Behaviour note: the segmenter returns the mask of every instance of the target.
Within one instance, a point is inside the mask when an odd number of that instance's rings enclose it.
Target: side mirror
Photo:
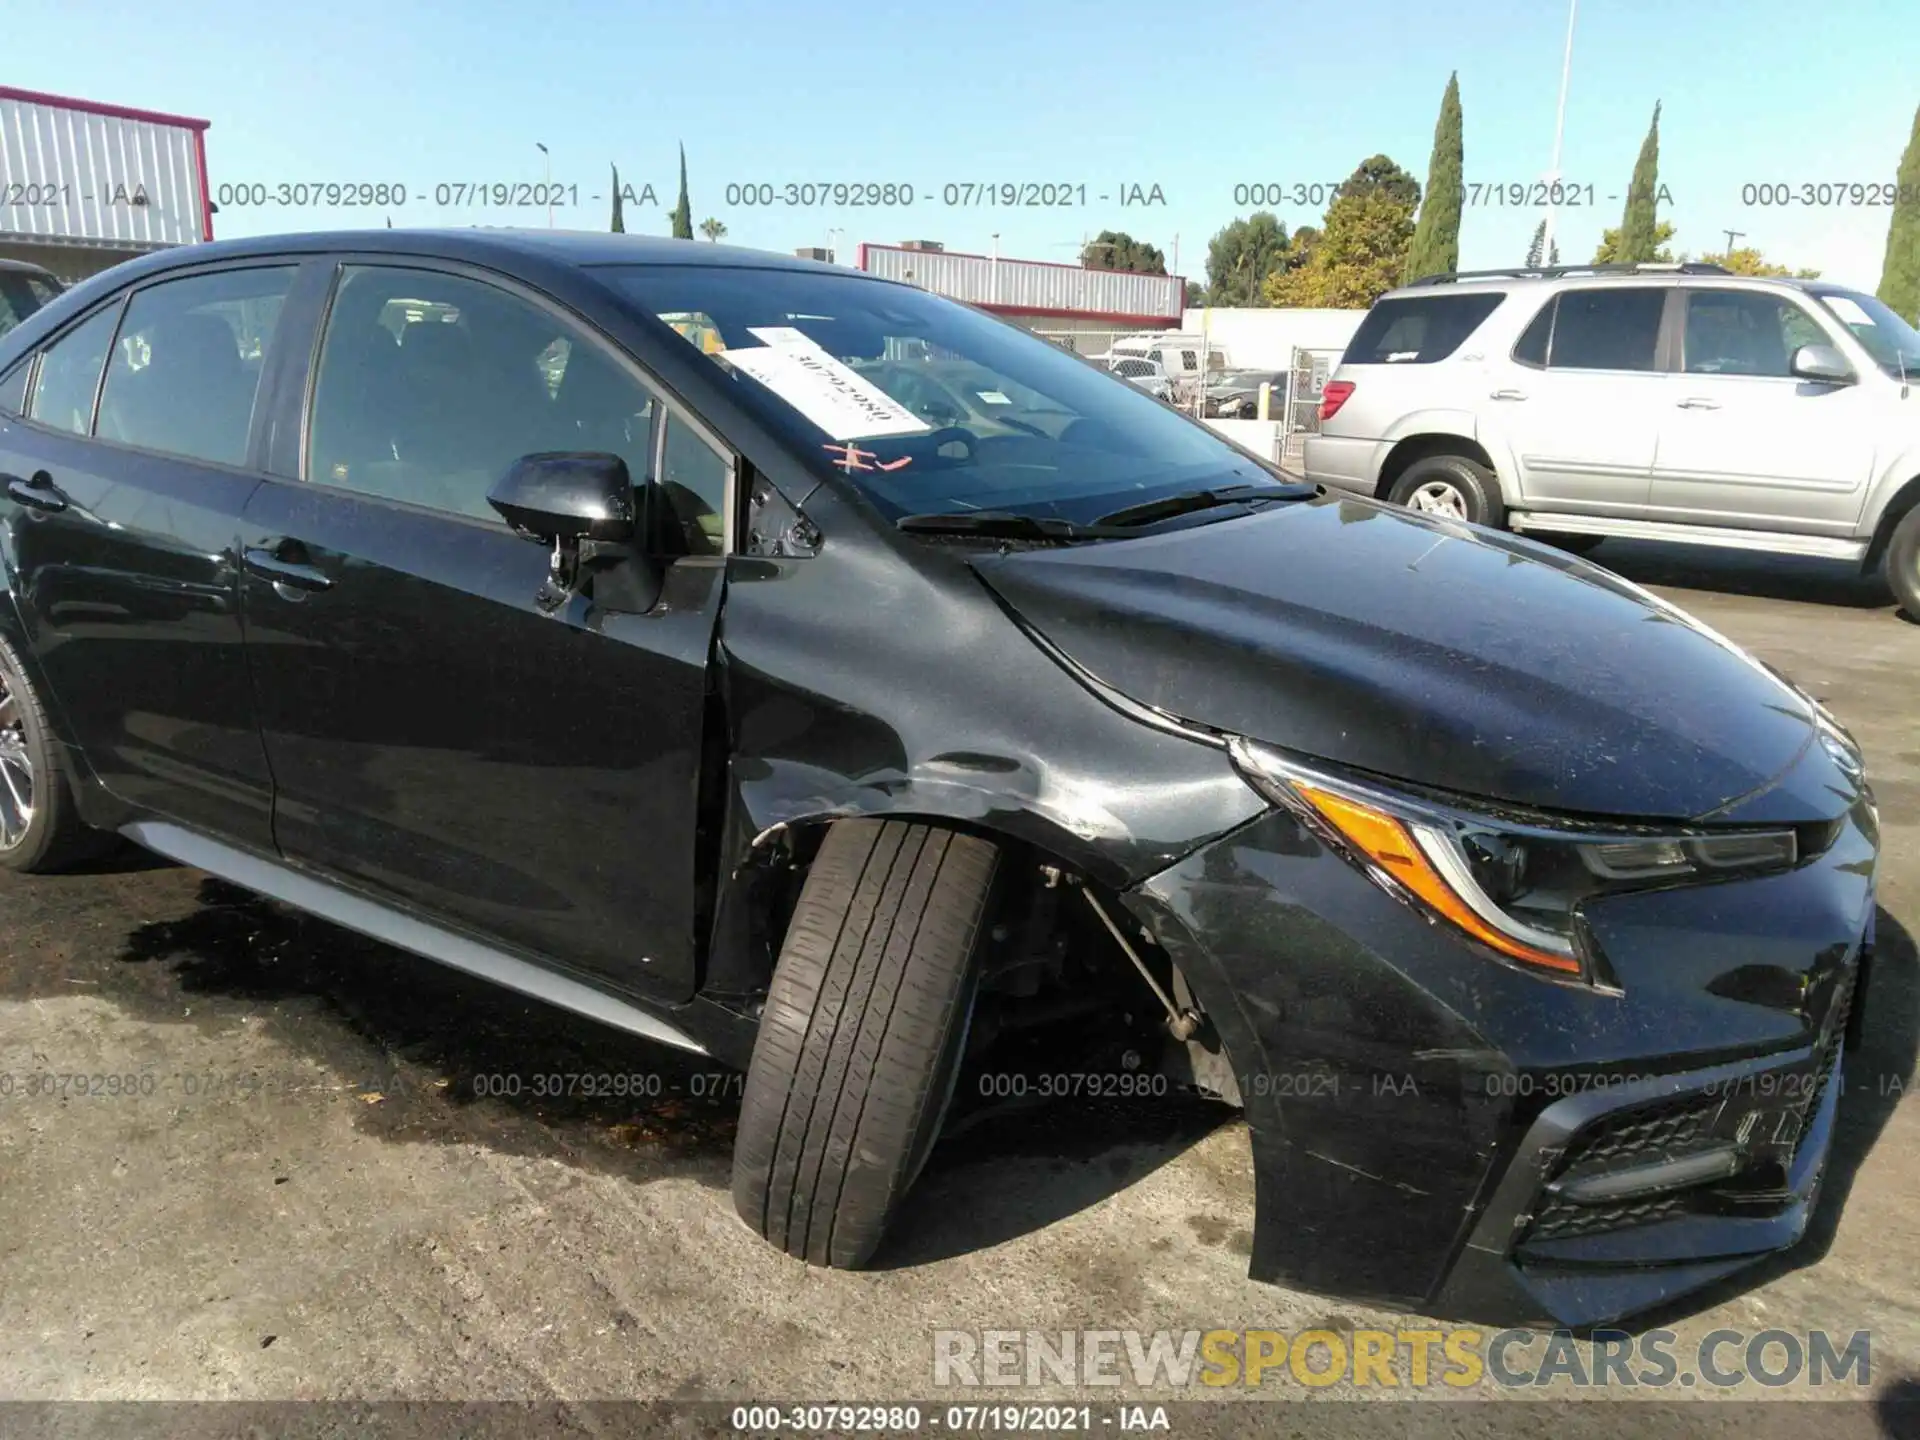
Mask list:
[[[599,452],[539,452],[518,458],[488,495],[489,503],[517,530],[546,543],[587,541],[624,542],[632,539],[638,527],[633,484],[626,462],[617,455]]]
[[[1851,367],[1836,348],[1827,344],[1807,344],[1797,348],[1791,357],[1790,368],[1792,375],[1799,378],[1830,383],[1851,383],[1855,378]]]

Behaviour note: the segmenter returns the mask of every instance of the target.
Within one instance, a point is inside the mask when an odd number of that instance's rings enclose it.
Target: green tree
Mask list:
[[[1920,319],[1920,110],[1916,110],[1912,131],[1897,171],[1897,191],[1891,219],[1878,295],[1891,309],[1911,322]]]
[[[1290,247],[1286,229],[1271,212],[1260,211],[1244,218],[1236,219],[1216,233],[1209,242],[1206,265],[1209,305],[1224,307],[1256,307],[1266,305],[1265,290],[1267,278],[1283,269]]]
[[[1654,261],[1660,244],[1657,232],[1656,204],[1658,195],[1658,165],[1660,104],[1656,102],[1650,128],[1644,140],[1633,171],[1617,244],[1618,260],[1622,263],[1642,263]]]
[[[1409,282],[1427,275],[1458,270],[1460,226],[1464,201],[1463,174],[1463,119],[1456,73],[1450,76],[1437,120],[1424,197],[1409,250],[1404,280]]]
[[[1209,300],[1207,288],[1192,280],[1188,280],[1185,287],[1184,308],[1199,308],[1213,303]]]
[[[1602,239],[1596,250],[1592,263],[1599,264],[1624,263],[1620,228],[1610,228],[1603,231]],[[1670,247],[1675,231],[1671,222],[1661,221],[1656,224],[1653,240],[1655,249],[1647,259],[1653,263],[1674,263],[1675,257]]]
[[[1164,254],[1157,248],[1145,242],[1136,240],[1124,232],[1103,229],[1092,241],[1087,242],[1081,254],[1082,268],[1159,275],[1166,275]]]
[[[1557,240],[1553,241],[1549,247],[1546,233],[1547,223],[1544,217],[1538,224],[1532,240],[1529,246],[1525,263],[1528,268],[1536,268],[1545,265],[1560,265],[1560,255]]]
[[[1758,249],[1751,247],[1739,247],[1727,252],[1706,254],[1698,258],[1704,263],[1717,265],[1738,275],[1760,277],[1787,277],[1806,279],[1819,278],[1820,272],[1814,269],[1794,269],[1785,265],[1766,261]]]
[[[1414,230],[1413,211],[1419,200],[1419,184],[1385,156],[1375,156],[1362,164],[1327,211],[1324,227],[1316,236],[1307,259],[1299,267],[1268,278],[1266,289],[1268,303],[1279,306],[1367,308],[1383,293],[1401,283]]]
[[[1362,162],[1340,188],[1339,197],[1367,194],[1377,190],[1383,191],[1395,202],[1404,205],[1410,216],[1420,203],[1421,187],[1415,178],[1384,154],[1376,154]]]
[[[622,204],[621,187],[616,166],[612,166],[612,209],[610,229],[612,233],[625,233]]]
[[[680,144],[680,180],[677,206],[670,213],[672,238],[692,240],[693,234],[684,144]]]
[[[702,221],[699,227],[700,233],[710,242],[716,242],[727,234],[727,226],[716,218],[709,218]]]

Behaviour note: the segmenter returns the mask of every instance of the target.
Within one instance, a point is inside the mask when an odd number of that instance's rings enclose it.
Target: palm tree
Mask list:
[[[709,242],[716,242],[727,233],[727,226],[716,218],[709,218],[702,221],[699,227],[700,232]]]

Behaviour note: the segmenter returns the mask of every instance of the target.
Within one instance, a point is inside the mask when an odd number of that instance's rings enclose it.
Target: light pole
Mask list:
[[[1727,236],[1727,244],[1726,255],[1730,258],[1734,247],[1734,241],[1739,238],[1744,238],[1746,233],[1729,229],[1722,232]]]
[[[553,224],[552,209],[551,164],[550,152],[543,142],[534,142],[543,155],[543,187],[547,200],[547,225],[550,230]]]
[[[1578,0],[1569,0],[1569,13],[1551,164],[1548,179],[1548,202],[1542,246],[1542,264],[1549,263],[1554,250],[1554,236],[1557,213],[1557,191],[1561,176],[1560,172],[1565,113],[1570,76],[1571,56]]]
[[[837,241],[834,237],[844,235],[844,227],[830,227],[826,232],[828,242],[827,249],[829,263],[837,263]]]

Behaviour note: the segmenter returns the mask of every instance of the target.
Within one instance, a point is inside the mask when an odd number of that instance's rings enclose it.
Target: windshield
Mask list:
[[[923,290],[861,278],[794,270],[677,266],[615,266],[601,272],[655,315],[714,337],[700,346],[738,389],[740,401],[821,471],[833,468],[849,476],[888,517],[981,510],[1007,511],[1086,522],[1123,507],[1200,488],[1284,483],[1278,475],[1129,384],[1102,373],[1051,343]]]
[[[1824,306],[1849,329],[1883,369],[1894,378],[1920,378],[1920,333],[1875,296],[1849,291],[1816,291],[1816,296]]]

